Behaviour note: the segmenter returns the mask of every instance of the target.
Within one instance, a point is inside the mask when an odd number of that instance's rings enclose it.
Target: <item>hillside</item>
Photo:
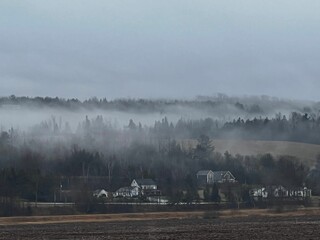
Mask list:
[[[237,154],[246,155],[253,155],[269,153],[275,156],[284,155],[288,155],[296,157],[304,161],[310,167],[314,165],[317,155],[320,154],[320,145],[293,142],[281,141],[265,141],[243,140],[227,140],[213,139],[212,142],[217,152],[223,153],[227,151],[233,155]],[[187,140],[182,144],[185,146],[195,145],[198,142],[195,140]]]

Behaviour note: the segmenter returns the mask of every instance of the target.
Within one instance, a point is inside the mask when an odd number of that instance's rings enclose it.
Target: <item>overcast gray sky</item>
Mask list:
[[[141,98],[150,97],[188,98],[200,95],[212,95],[219,92],[231,95],[266,95],[289,98],[320,100],[320,0],[299,1],[293,0],[192,0],[89,0],[0,0],[0,95],[4,96],[11,95],[75,97],[82,99],[95,96],[109,99],[127,97]]]

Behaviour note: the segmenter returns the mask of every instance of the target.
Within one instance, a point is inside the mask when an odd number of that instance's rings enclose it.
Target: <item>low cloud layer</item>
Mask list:
[[[198,95],[210,95],[221,92],[233,95],[259,95],[264,94],[287,98],[318,100],[320,51],[319,43],[320,33],[318,29],[320,4],[318,0],[304,1],[262,1],[250,0],[236,1],[159,1],[78,1],[42,1],[38,0],[26,1],[5,0],[0,2],[0,95],[4,96],[11,95],[75,97],[82,99],[94,96],[111,98],[128,97],[168,97],[173,98],[192,97]]]

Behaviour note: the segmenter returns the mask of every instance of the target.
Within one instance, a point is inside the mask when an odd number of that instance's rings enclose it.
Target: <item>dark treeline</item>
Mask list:
[[[150,129],[160,135],[166,135],[170,137],[181,139],[188,138],[195,138],[201,134],[205,134],[212,138],[233,139],[261,140],[282,141],[291,141],[309,143],[320,144],[320,117],[318,116],[293,112],[288,118],[280,113],[273,118],[261,118],[247,119],[247,120],[239,118],[230,122],[226,122],[225,124],[219,124],[219,122],[209,118],[197,120],[186,120],[180,119],[176,124],[168,123],[166,118],[161,122],[156,122],[154,126],[155,127]]]
[[[237,137],[241,139],[268,140],[280,140],[302,142],[309,143],[320,144],[320,116],[316,117],[315,115],[306,113],[304,114],[294,112],[287,118],[284,114],[282,117],[281,113],[277,114],[276,117],[271,119],[267,118],[255,118],[251,120],[249,119],[245,120],[240,118],[231,122],[227,122],[220,130],[219,136],[224,137],[222,136],[228,137],[228,135],[233,137]]]
[[[57,98],[45,97],[36,97],[32,98],[28,97],[17,97],[13,95],[9,97],[0,97],[0,105],[10,104],[32,106],[41,107],[57,107],[71,109],[87,108],[90,109],[94,108],[110,110],[132,111],[155,112],[165,112],[167,108],[178,105],[187,107],[196,108],[202,107],[211,108],[215,108],[222,104],[226,102],[221,99],[193,100],[165,100],[160,99],[156,100],[144,99],[125,99],[107,100],[106,98],[100,99],[95,97],[82,101],[76,98],[70,99]],[[255,112],[261,112],[262,110],[256,105],[248,106],[238,103],[233,105],[242,111]]]
[[[226,112],[242,113],[252,115],[260,114],[265,115],[273,114],[277,111],[291,112],[294,111],[299,112],[318,113],[320,109],[320,103],[286,100],[265,96],[257,97],[229,97],[223,94],[219,94],[218,96],[212,97],[206,97],[200,96],[193,100],[161,99],[121,99],[109,100],[105,98],[99,99],[95,97],[88,99],[82,101],[76,98],[67,99],[55,97],[28,97],[24,96],[20,97],[13,95],[6,97],[0,97],[0,106],[5,105],[16,105],[34,107],[53,107],[64,108],[69,110],[86,109],[93,109],[116,110],[123,111],[146,112],[155,112],[164,113],[172,111],[172,108],[181,107],[196,109],[201,109],[205,112],[209,113],[213,110],[213,113],[228,111]]]
[[[298,159],[288,156],[282,156],[275,158],[269,154],[253,156],[230,155],[227,151],[223,154],[214,151],[214,147],[207,136],[203,135],[198,139],[198,144],[193,148],[182,148],[176,141],[172,140],[160,148],[154,145],[134,142],[118,151],[104,153],[85,149],[74,146],[70,148],[60,145],[55,146],[54,154],[50,156],[39,149],[32,149],[27,146],[15,147],[11,145],[6,136],[2,136],[0,148],[1,153],[0,172],[0,194],[2,199],[26,199],[32,201],[54,201],[55,192],[65,183],[65,179],[76,177],[80,177],[81,181],[73,186],[66,186],[82,190],[91,177],[104,177],[105,181],[100,188],[104,188],[111,192],[120,187],[129,185],[133,178],[151,178],[156,180],[164,195],[168,196],[173,201],[192,201],[198,198],[196,191],[197,187],[195,174],[199,169],[230,170],[241,184],[254,185],[281,185],[289,187],[296,187],[307,186],[312,188],[314,194],[319,194],[320,166],[320,158],[315,168],[310,169]],[[182,191],[187,190],[187,195],[183,198]],[[245,200],[245,196],[241,197]]]

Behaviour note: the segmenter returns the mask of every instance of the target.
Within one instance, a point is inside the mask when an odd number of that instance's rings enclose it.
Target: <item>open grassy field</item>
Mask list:
[[[284,155],[288,155],[296,157],[300,159],[310,166],[314,165],[317,155],[320,154],[320,145],[293,142],[281,141],[267,141],[245,140],[226,140],[212,139],[212,142],[215,148],[215,151],[222,153],[226,151],[234,155],[236,154],[247,155],[253,155],[269,153],[275,156]],[[185,140],[181,142],[184,147],[195,146],[198,142],[195,140]]]

